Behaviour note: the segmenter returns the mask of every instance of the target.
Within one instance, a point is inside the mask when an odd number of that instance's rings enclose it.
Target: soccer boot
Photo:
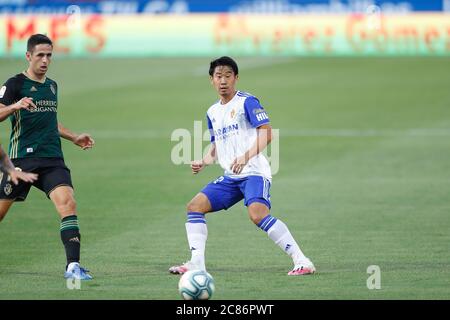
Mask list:
[[[183,265],[173,266],[169,268],[169,272],[173,274],[177,274],[181,275],[191,270],[199,270],[200,268],[196,265],[189,261],[182,264]]]
[[[289,276],[306,275],[315,273],[316,271],[314,264],[308,259],[306,260],[299,262],[301,263],[296,263],[293,269],[289,272],[288,273]]]
[[[67,270],[64,274],[64,278],[68,279],[87,280],[91,280],[92,276],[87,273],[90,271],[80,266],[79,263],[73,262],[75,263],[70,263],[68,267],[67,266]]]

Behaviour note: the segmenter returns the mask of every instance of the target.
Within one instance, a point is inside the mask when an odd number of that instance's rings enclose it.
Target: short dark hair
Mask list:
[[[235,75],[238,75],[238,66],[236,62],[231,58],[227,56],[223,56],[219,58],[212,61],[211,60],[209,71],[209,75],[212,76],[213,76],[215,68],[218,66],[229,66],[233,71]]]
[[[28,39],[27,44],[27,50],[28,52],[32,52],[34,48],[34,47],[40,44],[48,44],[52,46],[53,46],[53,44],[50,38],[43,34],[34,34]]]

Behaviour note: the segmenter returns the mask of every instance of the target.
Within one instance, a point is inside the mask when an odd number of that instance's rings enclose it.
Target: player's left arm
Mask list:
[[[94,146],[95,142],[91,136],[89,134],[85,133],[77,134],[68,129],[61,125],[61,123],[58,123],[58,130],[61,137],[70,141],[79,146],[84,150],[92,148]]]
[[[251,148],[241,156],[236,158],[233,162],[231,166],[231,170],[236,174],[241,173],[243,169],[250,159],[257,155],[265,149],[271,142],[273,137],[272,132],[272,128],[270,124],[265,124],[257,127],[257,138],[255,142]]]

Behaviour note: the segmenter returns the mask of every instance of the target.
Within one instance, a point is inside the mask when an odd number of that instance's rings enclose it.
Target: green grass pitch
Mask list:
[[[287,277],[292,262],[266,235],[251,224],[242,202],[226,212],[208,214],[207,268],[216,281],[215,299],[450,299],[450,59],[442,58],[238,58],[241,69],[238,88],[258,96],[267,110],[274,128],[280,129],[280,170],[272,179],[272,214],[286,223],[304,251],[316,263],[317,275],[302,277]],[[173,165],[170,156],[175,143],[169,139],[175,128],[193,129],[193,120],[204,120],[206,109],[217,98],[207,76],[209,59],[60,59],[56,56],[48,74],[59,83],[59,120],[75,132],[90,132],[97,142],[94,150],[82,151],[64,140],[63,150],[74,181],[82,238],[82,264],[91,270],[94,280],[82,283],[81,290],[68,290],[63,276],[65,257],[59,234],[59,219],[51,202],[34,188],[26,202],[14,205],[0,226],[0,299],[180,299],[177,290],[178,277],[167,273],[168,267],[188,259],[188,247],[185,232],[185,204],[208,182],[221,174],[220,167],[211,167],[197,176],[192,176],[188,165]],[[26,68],[25,60],[1,59],[0,65],[1,82]],[[369,290],[366,285],[369,265],[378,265],[381,270],[381,290]],[[10,125],[8,120],[0,124],[1,144],[7,148]]]

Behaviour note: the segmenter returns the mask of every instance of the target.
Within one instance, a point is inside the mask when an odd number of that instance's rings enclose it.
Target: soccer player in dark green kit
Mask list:
[[[53,46],[52,42],[47,36],[40,34],[35,34],[28,39],[26,56],[29,66],[27,70],[7,80],[0,90],[0,121],[10,118],[12,126],[9,149],[9,156],[17,170],[21,170],[38,174],[37,180],[31,183],[22,181],[17,185],[11,185],[7,175],[3,175],[0,185],[0,221],[4,218],[14,201],[24,201],[32,185],[43,191],[50,198],[61,218],[60,235],[66,251],[67,263],[64,277],[73,279],[86,280],[92,279],[87,270],[80,266],[80,234],[70,170],[65,166],[61,145],[60,137],[64,138],[85,149],[93,147],[94,141],[89,134],[76,134],[61,125],[57,120],[58,103],[57,99],[58,89],[57,83],[46,76],[52,57]]]

